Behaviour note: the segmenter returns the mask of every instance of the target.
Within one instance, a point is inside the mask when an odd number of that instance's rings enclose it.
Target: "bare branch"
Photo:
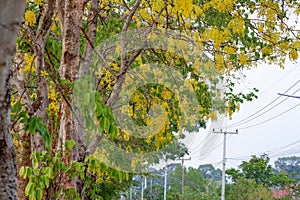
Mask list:
[[[124,32],[128,30],[130,23],[132,20],[132,18],[139,6],[141,2],[141,0],[137,0],[131,10],[129,14],[126,19],[125,23],[123,27],[122,32]]]
[[[85,45],[83,56],[82,55],[83,61],[79,67],[78,78],[79,78],[84,74],[86,74],[90,63],[92,52],[93,49],[95,49],[93,44],[96,36],[97,20],[97,13],[98,13],[100,9],[99,4],[99,0],[91,0],[89,13],[87,21],[88,21],[88,28],[89,32],[87,34],[83,28],[81,28],[81,30],[83,33],[87,41],[87,42]]]

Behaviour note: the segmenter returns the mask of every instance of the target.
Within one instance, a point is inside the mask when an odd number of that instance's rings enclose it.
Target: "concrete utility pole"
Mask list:
[[[140,178],[142,178],[141,183],[141,200],[145,199],[143,198],[144,196],[144,187],[143,180],[143,176]]]
[[[130,187],[130,200],[132,200],[132,187]]]
[[[151,176],[150,183],[150,200],[152,200],[152,178]]]
[[[225,200],[225,173],[226,167],[225,169],[226,165],[226,135],[229,134],[238,134],[238,130],[237,130],[234,132],[232,132],[222,131],[222,129],[219,131],[215,131],[213,128],[213,133],[217,133],[224,134],[223,145],[223,159],[222,164],[223,162],[222,175],[222,183],[221,196],[221,200]]]
[[[167,162],[166,165],[164,168],[164,200],[166,200],[166,196],[167,186]]]
[[[182,190],[181,188],[182,192],[181,190],[182,195],[182,199],[184,199],[184,161],[187,160],[191,160],[191,157],[187,159],[181,158],[183,159],[179,159],[182,161]]]

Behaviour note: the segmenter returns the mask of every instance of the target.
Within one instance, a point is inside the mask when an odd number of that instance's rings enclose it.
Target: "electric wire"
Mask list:
[[[283,96],[279,96],[273,100],[265,106],[249,116],[239,121],[224,127],[229,128],[234,126],[237,126],[241,124],[245,121],[248,120],[250,121],[256,119],[258,117],[253,117],[262,111],[267,108],[275,102],[280,98]],[[300,82],[300,80],[298,80],[298,81],[294,83],[291,87],[287,89],[284,93],[286,93],[292,89],[294,87]],[[276,107],[277,106],[273,107],[272,108],[272,109],[267,110],[269,111]],[[250,120],[249,119],[249,118],[253,118]]]
[[[276,148],[272,150],[267,151],[266,153],[269,154],[282,151],[282,150],[292,146],[300,142],[300,140],[298,140],[294,142],[284,146]]]
[[[288,97],[287,97],[281,101],[273,106],[262,113],[258,115],[243,122],[237,125],[238,126],[240,126],[254,120],[255,119],[256,119],[270,111],[276,107],[284,102],[290,98]],[[296,90],[296,91],[292,93],[292,95],[298,93],[296,92],[300,91],[300,89]]]
[[[293,68],[288,71],[288,72],[275,82],[273,83],[275,84],[271,84],[268,88],[264,89],[261,93],[264,93],[274,87],[278,84],[284,79],[292,73],[290,72],[292,72],[299,67],[298,65],[295,65]]]
[[[294,109],[300,105],[300,103],[299,103],[295,105],[281,113],[278,114],[268,119],[263,121],[249,126],[246,126],[244,127],[238,129],[241,130],[252,128],[260,125],[270,121],[279,117],[290,111]]]
[[[288,112],[294,109],[295,108],[300,105],[300,103],[288,109],[283,112],[276,115],[262,122],[249,126],[241,128],[238,130],[242,130],[254,127],[262,124],[272,120],[279,117]],[[202,156],[199,155],[200,160],[205,158],[221,145],[223,144],[223,140],[222,142],[218,144],[210,150],[210,152]],[[298,150],[297,148],[296,151],[287,150],[287,152],[285,153],[292,154],[300,152],[300,146]],[[300,140],[285,146],[280,148],[286,148],[295,144],[299,142],[300,142]],[[226,137],[226,141],[230,139],[232,135],[230,135],[227,139]],[[277,156],[281,155],[285,155],[281,153],[282,154],[278,154]],[[277,151],[279,150],[281,149],[277,149]],[[232,159],[234,158],[230,158],[228,159]],[[200,144],[198,147],[201,146]],[[213,139],[212,137],[211,139]]]
[[[295,154],[300,152],[300,144],[297,143],[300,143],[300,140],[298,140],[294,142],[271,150],[266,151],[262,153],[258,153],[257,155],[260,155],[267,154],[269,158],[274,157],[272,158],[276,157],[285,156]],[[226,158],[229,160],[243,160],[251,158],[252,155],[245,155],[247,156],[232,157]],[[292,146],[296,144],[298,144],[298,145],[294,147]],[[288,148],[291,147],[293,147],[289,149],[285,149]]]
[[[278,100],[281,96],[279,96],[268,104],[256,112],[249,116],[233,124],[224,126],[226,127],[226,128],[234,126],[238,124],[241,125],[251,121],[257,118],[270,111],[288,99],[288,97],[270,108],[257,116],[254,115],[256,115],[267,108],[268,107]],[[297,104],[289,109],[262,122],[252,125],[240,128],[240,130],[251,128],[262,124],[272,120],[292,110],[298,106],[300,105],[300,104]],[[222,142],[221,142],[210,150],[210,153],[207,153],[209,154],[204,156],[204,158],[202,155],[202,159],[207,157],[207,156],[216,149],[221,145],[224,143]],[[203,140],[199,145],[191,150],[191,153],[200,149],[205,141]],[[300,80],[298,80],[289,88],[283,93],[285,93],[289,91],[294,87],[300,82]],[[288,72],[285,76],[280,79],[281,80],[286,77],[289,73],[293,71],[296,68],[294,68]],[[211,142],[216,139],[212,137],[211,139],[210,137],[210,141],[206,141],[206,143],[211,143]],[[229,140],[232,135],[231,135],[225,140]],[[294,94],[300,90],[300,88],[293,93]],[[218,142],[219,140],[221,138],[218,138]]]

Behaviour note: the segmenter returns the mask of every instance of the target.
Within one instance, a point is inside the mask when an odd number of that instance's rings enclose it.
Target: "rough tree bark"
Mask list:
[[[46,43],[46,38],[50,29],[52,22],[52,17],[54,13],[55,9],[55,0],[47,0],[45,3],[44,11],[40,21],[39,26],[36,32],[32,31],[28,26],[24,25],[25,30],[27,30],[27,36],[33,43],[33,47],[35,58],[35,63],[37,82],[37,97],[34,102],[29,96],[28,89],[23,85],[27,85],[29,80],[24,80],[20,75],[19,71],[21,67],[24,63],[21,55],[18,51],[15,57],[16,66],[15,64],[13,79],[13,84],[15,91],[17,91],[20,96],[25,107],[28,112],[29,117],[35,116],[42,117],[45,123],[47,123],[47,114],[46,109],[49,103],[48,97],[48,93],[45,78],[41,76],[41,72],[45,70],[44,51]],[[22,141],[22,145],[17,147],[17,168],[18,172],[22,166],[31,166],[31,162],[30,158],[31,152],[36,151],[42,151],[44,148],[43,142],[39,134],[32,135],[27,131],[24,130],[24,125],[18,123],[18,127],[12,127],[16,133],[20,136],[20,140]],[[25,189],[28,183],[28,178],[24,179],[18,175],[18,198],[24,200],[28,199],[25,194]]]
[[[59,73],[62,79],[70,82],[74,82],[78,77],[78,73],[80,54],[80,32],[82,25],[82,20],[85,0],[57,0],[58,16],[60,22],[62,35],[62,55]],[[79,156],[78,147],[80,146],[79,141],[79,137],[76,128],[76,118],[70,107],[73,101],[73,97],[71,87],[65,86],[65,98],[63,98],[61,107],[60,134],[59,142],[60,148],[64,150],[64,145],[66,140],[75,140],[77,145],[75,149],[71,152],[71,156],[64,154],[64,161],[67,165],[72,160],[79,161]],[[77,180],[71,180],[69,177],[65,176],[63,178],[63,183],[66,188],[77,187]]]
[[[36,102],[37,106],[36,110],[34,114],[39,117],[42,117],[44,123],[47,123],[48,116],[46,110],[49,104],[48,96],[48,92],[45,78],[41,74],[42,71],[45,71],[45,67],[44,52],[46,44],[48,34],[53,21],[52,22],[52,17],[54,13],[55,9],[55,0],[47,0],[45,3],[45,9],[35,36],[31,39],[34,41],[34,46],[35,64],[37,79],[37,98]],[[40,135],[36,133],[31,140],[32,150],[39,151],[44,150],[43,142]]]
[[[25,4],[25,0],[2,0],[0,3],[0,73],[0,161],[0,199],[17,199],[17,182],[16,159],[16,155],[12,140],[12,137],[10,131],[10,109],[11,87],[12,68],[16,45],[16,39],[18,31],[18,28],[22,20],[22,16],[24,12]]]

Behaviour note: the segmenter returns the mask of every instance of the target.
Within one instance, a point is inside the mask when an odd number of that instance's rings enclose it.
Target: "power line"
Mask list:
[[[251,121],[248,119],[251,118],[259,113],[271,105],[278,100],[281,96],[279,96],[265,106],[259,110],[247,117],[241,120],[230,125],[226,126],[227,128],[235,126],[237,126],[243,122],[247,120]],[[294,87],[300,82],[300,80],[297,81],[297,82],[293,84],[290,88],[289,88],[283,93],[286,93],[292,89]],[[270,108],[269,111],[271,110]],[[256,118],[255,116],[254,119]]]
[[[290,149],[284,150],[284,151],[271,154],[270,153],[270,157],[276,157],[285,156],[293,154],[296,154],[300,152],[300,145],[299,145],[295,147]]]
[[[280,151],[282,151],[282,150],[292,146],[300,142],[300,140],[297,140],[297,141],[284,146],[276,148],[272,150],[270,150],[265,153],[270,154]]]
[[[240,128],[238,129],[242,130],[250,128],[263,124],[279,117],[290,111],[294,109],[298,106],[300,105],[300,103],[299,103],[294,106],[281,113],[274,116],[268,119],[261,122],[257,123],[253,125],[248,126]]]
[[[201,159],[205,159],[208,155],[214,151],[220,146],[223,144],[223,141],[221,142],[211,149],[210,153],[205,155],[205,156],[198,155],[200,156],[197,156]],[[228,141],[232,136],[233,135],[228,135],[230,136],[226,138],[226,141]],[[218,142],[220,138],[221,137],[218,137]]]
[[[296,96],[284,94],[278,93],[278,95],[289,97],[300,99],[300,96]]]
[[[266,154],[270,157],[276,157],[298,153],[300,152],[300,145],[297,145],[297,146],[290,149],[284,150],[285,149],[289,147],[291,147],[296,144],[300,142],[300,140],[297,140],[297,141],[274,149],[266,151],[262,153],[258,153],[257,155],[261,155]],[[226,159],[230,160],[243,160],[251,158],[252,155],[243,156],[235,157],[230,157]]]
[[[242,130],[254,127],[262,124],[272,120],[279,117],[288,112],[292,110],[298,106],[300,105],[300,103],[299,103],[283,112],[279,114],[275,115],[275,116],[261,122],[253,125],[240,128],[240,130]],[[202,159],[207,157],[207,156],[221,145],[224,143],[222,141],[221,143],[217,145],[212,149],[211,149],[209,153],[204,156],[198,156],[201,157]],[[229,140],[232,135],[230,135],[227,139],[226,137],[226,141]],[[199,148],[201,146],[199,145],[195,150]],[[211,140],[213,139],[215,138],[211,138]],[[292,142],[291,146],[293,144]],[[297,143],[296,141],[295,143]]]
[[[271,102],[256,112],[249,116],[233,124],[224,127],[231,127],[237,124],[241,125],[253,120],[259,117],[268,112],[276,107],[280,104],[287,100],[287,98],[283,100],[257,116],[254,115],[256,115],[271,105],[275,102],[281,97],[279,96]],[[212,136],[208,141],[203,140],[199,145],[191,150],[191,152],[197,151],[201,148],[203,143],[206,142],[206,144],[211,144],[213,140],[214,142],[213,147],[214,145],[215,147],[209,151],[211,152],[205,154],[202,158],[205,158],[212,152],[221,145],[222,145],[222,142],[216,146],[215,145],[214,144],[217,143],[215,140],[217,138]],[[269,119],[259,123],[241,128],[242,129],[246,129],[254,127],[262,124],[272,120],[286,113],[300,105],[299,103],[291,108]],[[297,85],[300,81],[299,79],[298,81],[285,91],[285,93],[287,92]],[[294,94],[300,90],[299,88],[298,90],[293,93]],[[227,138],[228,139],[231,137]]]
[[[288,100],[288,97],[287,97],[281,101],[273,106],[262,113],[258,115],[243,122],[235,126],[239,126],[247,123],[254,120],[255,119],[259,118],[261,116],[270,111],[287,100]],[[299,89],[297,90],[293,93],[293,94],[297,93],[300,89]]]
[[[204,142],[207,146],[215,146],[217,142],[218,144],[220,137],[216,134],[208,133],[210,137],[207,142],[206,139],[206,138],[201,141],[199,145],[190,151],[193,152],[200,150],[201,148],[205,148],[203,146]],[[203,155],[202,154],[203,158],[205,158],[207,157],[207,153]],[[214,149],[209,150],[211,151]]]
[[[294,71],[294,70],[298,68],[297,64],[296,66],[295,66],[291,69],[284,75],[279,79],[277,80],[267,88],[260,93],[264,93],[268,90],[272,88],[279,83],[288,76],[290,75],[290,73]]]

